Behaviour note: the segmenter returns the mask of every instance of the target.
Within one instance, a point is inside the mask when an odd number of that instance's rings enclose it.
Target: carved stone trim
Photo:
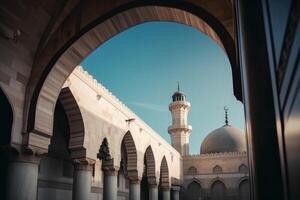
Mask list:
[[[115,166],[114,166],[113,162],[114,163],[113,159],[108,159],[110,160],[103,160],[102,163],[102,170],[104,171],[104,175],[107,176],[116,176],[118,175],[119,167]]]
[[[171,182],[172,188],[174,186],[175,187],[179,187],[183,185],[182,180],[172,177],[171,178]]]
[[[118,170],[105,170],[104,173],[105,176],[118,176]]]
[[[132,184],[140,184],[141,180],[141,178],[139,177],[137,177],[133,179],[129,179],[131,185]]]
[[[111,160],[111,156],[109,151],[109,147],[108,143],[107,138],[104,138],[100,147],[99,152],[97,155],[97,158],[100,160],[106,161]]]
[[[181,188],[180,186],[173,186],[171,187],[172,191],[176,191],[179,192]]]
[[[156,177],[148,177],[148,180],[149,186],[153,186],[157,187],[157,182]]]
[[[163,191],[170,191],[170,187],[168,186],[162,186],[159,188]]]
[[[91,171],[93,170],[93,166],[95,163],[95,161],[88,159],[84,159],[86,160],[74,160],[74,167],[76,171],[82,171],[80,170],[87,171]]]

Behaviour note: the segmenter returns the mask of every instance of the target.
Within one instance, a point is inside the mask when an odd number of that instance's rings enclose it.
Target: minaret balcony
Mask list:
[[[185,108],[188,108],[188,110],[191,106],[190,102],[186,101],[176,101],[169,104],[169,110],[172,111],[172,110],[178,108],[183,108],[181,107]]]
[[[175,132],[184,131],[188,133],[190,133],[192,130],[192,126],[190,125],[172,125],[168,127],[168,131],[170,135],[171,134]]]

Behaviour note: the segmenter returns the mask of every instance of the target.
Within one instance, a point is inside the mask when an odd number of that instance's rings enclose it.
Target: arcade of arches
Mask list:
[[[278,5],[271,1],[255,0],[251,1],[207,0],[196,1],[190,0],[144,0],[112,0],[66,1],[61,0],[29,1],[5,0],[0,3],[1,14],[0,29],[0,55],[1,149],[1,192],[8,200],[57,199],[97,199],[102,198],[112,200],[128,198],[133,199],[177,199],[189,192],[194,193],[187,198],[194,199],[219,199],[232,198],[247,199],[250,181],[251,199],[300,199],[299,184],[299,123],[300,76],[299,69],[299,16],[300,10],[299,1],[295,0],[281,2],[280,9],[275,9]],[[233,82],[233,95],[245,104],[246,127],[248,139],[247,144],[238,135],[238,130],[226,124],[213,132],[201,146],[201,154],[196,156],[189,156],[187,140],[192,127],[187,124],[176,128],[176,124],[172,124],[168,130],[172,138],[172,146],[166,142],[106,89],[81,70],[74,70],[87,55],[110,38],[128,28],[149,21],[171,21],[191,26],[208,35],[227,53],[231,66]],[[188,112],[190,106],[188,102],[172,102],[169,107],[174,118],[178,108]],[[226,134],[227,141],[234,141],[234,145],[225,150],[221,140],[211,140],[219,134]],[[279,10],[284,17],[280,18],[286,23],[278,23],[273,13]],[[213,161],[219,159],[224,161],[231,160],[229,165]],[[184,135],[181,141],[174,135],[178,134]],[[232,179],[225,178],[229,172]],[[206,159],[209,166],[202,164]],[[246,145],[250,151],[245,153]]]

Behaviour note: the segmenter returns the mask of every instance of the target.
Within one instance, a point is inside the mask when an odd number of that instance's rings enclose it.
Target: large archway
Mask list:
[[[2,147],[10,144],[11,139],[11,135],[13,119],[13,111],[9,101],[4,93],[0,87],[0,102],[1,108],[0,119],[1,123],[0,127],[1,131],[0,138],[0,146]]]
[[[211,199],[214,200],[225,200],[226,198],[226,188],[224,183],[219,180],[216,180],[211,186]]]
[[[129,130],[124,136],[122,140],[121,147],[121,156],[122,160],[121,161],[123,164],[126,177],[130,180],[134,180],[133,181],[138,179],[137,159],[137,153],[136,146],[134,142],[133,138]]]
[[[150,21],[173,21],[191,26],[207,34],[226,51],[230,61],[232,69],[234,86],[234,92],[237,98],[241,100],[240,79],[240,73],[235,61],[235,54],[234,41],[222,24],[209,13],[203,9],[195,5],[184,2],[174,2],[172,1],[163,3],[159,1],[154,1],[145,5],[142,3],[132,3],[120,8],[109,14],[104,16],[98,15],[94,20],[84,25],[80,31],[74,31],[71,26],[67,31],[64,27],[57,33],[55,32],[53,38],[49,38],[49,45],[44,48],[35,62],[35,66],[39,66],[39,68],[34,67],[32,74],[37,75],[31,78],[27,89],[25,118],[27,119],[27,128],[26,132],[31,135],[31,138],[42,136],[47,144],[52,132],[52,122],[54,106],[60,90],[64,82],[76,65],[97,47],[113,36],[132,26]],[[28,146],[45,148],[38,144],[34,144],[34,140],[28,141],[24,140]],[[61,38],[60,35],[66,32],[69,32],[72,37]],[[72,24],[77,19],[69,18],[66,23]],[[58,46],[57,43],[58,39],[62,40]],[[50,49],[54,54],[49,56]]]
[[[200,198],[201,194],[201,187],[199,183],[195,181],[193,181],[188,185],[187,190],[188,200],[198,200]]]
[[[53,136],[50,144],[48,153],[42,156],[40,161],[39,168],[39,175],[38,186],[37,199],[51,199],[62,198],[64,195],[64,198],[72,198],[72,188],[73,176],[74,169],[73,165],[73,161],[68,147],[70,139],[70,128],[67,114],[62,103],[58,100],[55,110],[54,126],[53,131]],[[64,189],[64,193],[60,194],[62,189]],[[56,183],[58,187],[52,187]]]
[[[141,184],[141,198],[142,200],[146,200],[150,199],[149,189],[150,185],[155,186],[157,185],[155,170],[155,160],[152,148],[150,147],[152,146],[148,146],[145,152],[144,157],[144,170],[142,179]]]
[[[8,149],[10,145],[11,141],[11,136],[13,120],[13,111],[9,101],[2,89],[0,87],[0,103],[1,107],[0,118],[0,131],[1,129],[0,136],[0,164],[1,162],[0,169],[0,178],[1,182],[0,183],[1,187],[0,192],[0,197],[4,198],[6,191],[6,178],[8,163],[8,157],[7,153],[11,150]]]
[[[167,161],[165,156],[164,156],[161,162],[160,171],[159,189],[159,199],[163,199],[164,191],[169,191],[170,189],[170,184],[169,169]]]
[[[68,147],[73,155],[73,158],[75,154],[77,159],[84,158],[86,153],[84,146],[83,148],[84,138],[84,130],[85,132],[84,124],[81,112],[76,100],[71,91],[70,88],[66,87],[61,90],[58,100],[62,105],[67,117],[70,130],[70,137],[68,145]]]
[[[245,179],[241,181],[239,185],[239,191],[238,196],[239,200],[250,200],[250,188],[248,179]]]

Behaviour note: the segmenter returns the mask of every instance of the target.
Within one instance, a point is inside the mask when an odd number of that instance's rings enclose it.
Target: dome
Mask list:
[[[245,136],[244,132],[240,129],[229,125],[226,125],[213,131],[209,134],[208,134],[204,140],[201,145],[201,154],[213,153],[228,152],[242,152],[246,151],[246,143]]]

